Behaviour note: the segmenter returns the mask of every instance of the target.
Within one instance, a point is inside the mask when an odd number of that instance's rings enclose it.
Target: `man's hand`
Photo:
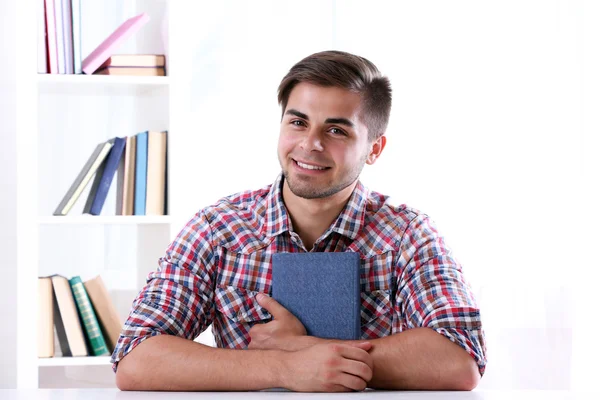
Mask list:
[[[373,360],[368,351],[371,347],[370,342],[342,343],[320,343],[302,350],[287,353],[285,360],[286,366],[283,382],[285,387],[291,390],[303,392],[338,392],[361,391],[366,388],[373,375]]]
[[[251,340],[248,348],[256,350],[295,350],[290,346],[290,342],[295,338],[308,335],[303,325],[297,318],[274,299],[266,295],[259,293],[256,297],[259,304],[268,311],[272,315],[273,320],[265,324],[257,324],[252,327],[249,332]]]

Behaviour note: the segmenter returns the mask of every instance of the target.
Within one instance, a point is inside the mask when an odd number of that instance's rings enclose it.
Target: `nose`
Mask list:
[[[304,151],[309,152],[316,151],[320,152],[323,151],[322,140],[320,132],[318,129],[313,128],[308,130],[305,135],[300,144],[300,146]]]

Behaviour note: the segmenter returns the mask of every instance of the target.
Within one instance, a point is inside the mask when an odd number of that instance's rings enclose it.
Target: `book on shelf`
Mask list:
[[[85,356],[89,355],[84,332],[78,313],[77,308],[71,287],[67,278],[60,275],[53,275],[51,278],[53,287],[54,299],[54,321],[61,349],[64,356]]]
[[[123,324],[112,301],[111,300],[107,289],[100,275],[84,282],[84,285],[97,317],[108,348],[111,353],[113,352],[119,337]]]
[[[99,144],[98,144],[86,163],[57,207],[53,214],[56,216],[66,216],[73,206],[104,160],[108,155],[113,144],[109,142],[104,142]]]
[[[56,357],[87,356],[87,355],[100,356],[109,355],[114,349],[122,327],[121,321],[107,291],[100,275],[84,282],[79,276],[68,279],[61,275],[56,274],[50,276],[38,278],[39,307],[38,312],[38,358]]]
[[[95,178],[83,211],[83,214],[100,215],[102,209],[115,174],[119,166],[122,157],[126,142],[126,138],[115,137],[108,142],[113,144],[109,153],[102,165],[97,171]]]
[[[118,174],[117,199],[117,204],[116,215],[133,215],[134,194],[135,182],[136,136],[130,136],[126,138],[125,152],[122,163],[119,167]]]
[[[114,31],[82,61],[82,31],[81,10],[82,4],[81,0],[37,0],[39,9],[38,31],[38,72],[56,74],[91,74],[95,71],[118,49],[119,45],[134,34],[150,20],[149,16],[145,13],[140,14],[125,21]]]
[[[116,206],[115,215],[168,215],[168,131],[146,131],[130,137],[114,138],[98,145],[52,215],[63,216],[68,214],[87,185],[94,178],[83,209],[83,213],[97,216],[101,214],[113,181],[117,174]]]
[[[81,37],[81,0],[71,0],[72,22],[72,48],[73,66],[73,70],[74,74],[82,74],[82,60]]]
[[[55,353],[54,342],[55,344],[54,331],[54,319],[53,296],[53,289],[52,282],[50,277],[40,277],[38,280],[38,357],[42,358],[53,357]]]
[[[147,160],[148,144],[148,131],[136,134],[136,156],[135,179],[135,184],[134,215],[146,215],[146,195],[147,173],[147,166],[148,158]]]
[[[82,71],[86,74],[93,74],[116,50],[120,44],[134,34],[149,21],[150,17],[146,13],[142,13],[125,21],[83,60],[82,67]]]
[[[63,32],[64,52],[63,56],[65,65],[64,74],[74,74],[73,43],[72,18],[71,0],[61,0],[62,24]]]
[[[56,29],[57,31],[55,16],[55,0],[46,0],[44,1],[45,14],[46,44],[47,48],[46,54],[48,61],[48,72],[52,74],[58,74],[58,53],[56,35]],[[41,47],[38,47],[38,57],[44,57],[44,53]],[[37,29],[40,29],[39,24]],[[58,2],[61,0],[56,0]]]
[[[146,215],[165,215],[165,210],[166,168],[167,148],[167,132],[149,131],[148,134],[147,174],[146,197]]]
[[[156,54],[117,54],[109,57],[99,68],[112,67],[165,67],[165,56]]]
[[[83,283],[79,276],[75,276],[69,280],[82,324],[85,330],[88,346],[89,344],[90,353],[95,356],[109,355],[109,351],[105,341],[97,318]]]
[[[101,75],[124,76],[165,76],[165,71],[164,67],[125,67],[107,66],[109,67],[104,67],[97,70],[93,75]]]

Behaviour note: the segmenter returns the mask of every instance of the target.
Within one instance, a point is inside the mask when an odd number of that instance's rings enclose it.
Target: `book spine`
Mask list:
[[[80,316],[93,354],[95,356],[108,355],[109,353],[106,343],[103,336],[96,316],[89,299],[81,278],[77,276],[69,280]]]
[[[74,74],[81,74],[82,72],[81,38],[81,0],[72,0],[71,6],[72,14],[72,26],[73,48]]]
[[[102,209],[115,174],[118,168],[126,141],[124,138],[115,138],[113,146],[106,160],[106,164],[101,177],[99,184],[89,211],[90,214],[95,215],[100,215]]]
[[[135,182],[134,215],[146,215],[146,196],[147,174],[147,161],[148,139],[148,132],[144,132],[137,135],[136,148],[136,157]]]
[[[47,34],[48,56],[48,63],[49,73],[54,74],[58,74],[57,47],[56,27],[55,16],[55,0],[45,0],[46,26]]]
[[[38,6],[38,15],[37,36],[38,40],[37,45],[37,59],[38,63],[37,72],[41,74],[44,74],[48,72],[47,61],[47,51],[46,40],[47,33],[46,27],[45,4],[45,0],[37,0]]]
[[[63,33],[65,53],[65,74],[73,74],[74,71],[73,66],[73,49],[72,26],[72,19],[71,4],[71,0],[63,0],[63,5],[62,9],[63,17]]]

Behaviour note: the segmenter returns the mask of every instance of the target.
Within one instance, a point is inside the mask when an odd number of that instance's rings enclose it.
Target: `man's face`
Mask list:
[[[368,129],[359,119],[360,95],[341,88],[316,86],[308,83],[298,83],[290,94],[281,124],[278,146],[278,156],[284,176],[291,191],[296,196],[309,199],[328,197],[348,187],[356,182],[365,163],[373,163],[378,156],[373,157],[373,144],[368,141]]]

